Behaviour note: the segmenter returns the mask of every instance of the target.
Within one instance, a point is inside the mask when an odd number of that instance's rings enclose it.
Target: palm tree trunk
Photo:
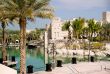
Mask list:
[[[78,32],[76,32],[76,39],[78,40],[79,39]]]
[[[20,26],[20,74],[26,74],[26,18],[20,18],[19,22]]]
[[[90,61],[90,56],[91,47],[90,43],[91,45],[90,37],[91,39],[90,30],[89,28],[89,43],[88,50],[89,52],[88,57],[88,61]]]
[[[2,50],[2,55],[3,61],[6,61],[7,60],[7,56],[6,47],[6,39],[5,30],[5,26],[6,25],[2,24],[3,32],[2,30],[3,36],[3,41],[2,45],[3,43]]]
[[[68,40],[71,40],[71,32],[72,31],[68,30]]]
[[[71,32],[68,28],[68,37],[67,46],[66,50],[67,48],[67,58],[69,56],[69,52],[71,41]]]
[[[79,38],[78,33],[77,35],[77,41]]]
[[[86,44],[84,38],[82,36],[83,44],[84,44],[83,51],[83,58],[85,62],[85,54]],[[84,33],[83,34],[84,36]]]
[[[102,35],[101,37],[102,33],[100,32],[99,31],[100,41],[101,43]]]

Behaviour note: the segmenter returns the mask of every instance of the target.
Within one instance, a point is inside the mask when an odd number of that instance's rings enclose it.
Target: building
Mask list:
[[[62,31],[62,26],[64,22],[64,20],[63,22],[60,18],[56,17],[54,19],[53,17],[51,24],[47,26],[48,30],[48,35],[49,39],[54,40],[62,40],[67,38],[68,36],[68,31]]]
[[[108,11],[104,12],[103,11],[102,18],[103,23],[110,23],[110,12]]]
[[[67,20],[60,20],[62,19],[58,17],[54,17],[56,18],[53,18],[50,25],[46,25],[46,29],[48,32],[48,38],[54,41],[55,40],[64,40],[68,38],[68,31],[62,31],[62,27],[65,22],[68,21],[72,22],[73,21],[78,18],[75,18]],[[71,32],[73,30],[71,26],[70,28]],[[85,23],[85,26],[87,26],[87,23]],[[72,36],[72,35],[71,34],[71,36]]]
[[[71,21],[69,22],[73,23],[71,22],[75,20],[79,18],[75,18],[67,20],[61,20],[60,18],[56,17],[53,19],[52,20],[50,25],[46,25],[46,30],[48,34],[48,39],[51,39],[52,41],[59,40],[63,40],[68,39],[68,31],[62,31],[62,28],[63,24],[67,21]],[[84,27],[88,27],[88,24],[85,20]],[[72,33],[73,30],[74,30],[70,25],[70,29],[71,33]],[[94,37],[96,37],[98,35],[94,33],[93,36]],[[94,19],[95,23],[98,22],[100,22]],[[70,37],[73,37],[73,34],[70,35],[72,36]],[[86,34],[85,37],[87,37]],[[107,19],[108,21],[108,18]]]

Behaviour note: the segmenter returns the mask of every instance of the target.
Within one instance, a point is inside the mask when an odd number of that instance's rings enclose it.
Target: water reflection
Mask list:
[[[35,66],[33,68],[34,71],[44,70],[45,69],[44,58],[44,49],[42,48],[36,48],[34,49],[26,49],[26,66],[31,65]],[[7,51],[8,60],[11,60],[11,56],[15,56],[16,58],[17,63],[18,62],[16,66],[16,69],[19,70],[20,64],[20,52],[19,48],[13,47],[9,47],[8,46]],[[0,49],[0,58],[1,56],[1,47]]]

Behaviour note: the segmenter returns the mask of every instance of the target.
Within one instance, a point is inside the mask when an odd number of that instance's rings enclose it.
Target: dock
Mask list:
[[[19,62],[15,61],[14,62],[7,60],[9,61],[5,61],[2,63],[4,63],[8,66],[12,66],[17,64]]]

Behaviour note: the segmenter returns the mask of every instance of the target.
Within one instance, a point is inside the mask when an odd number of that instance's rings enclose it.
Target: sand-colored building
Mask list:
[[[104,12],[102,14],[102,19],[103,23],[110,23],[110,12],[108,11]]]
[[[68,35],[68,31],[62,31],[62,26],[64,22],[64,20],[63,22],[60,18],[56,17],[54,18],[53,18],[50,25],[47,25],[48,30],[47,28],[48,31],[48,35],[49,39],[54,40],[52,41],[57,40],[61,40],[66,39]]]
[[[52,41],[63,40],[67,39],[68,37],[68,31],[63,31],[62,28],[63,24],[67,21],[70,21],[71,22],[75,20],[76,19],[78,18],[75,18],[67,20],[60,20],[62,19],[58,17],[54,17],[56,18],[53,18],[49,26],[48,24],[46,27],[47,32],[48,30],[48,39],[51,39]],[[109,22],[110,22],[109,15],[108,17],[106,13],[106,16],[103,16],[104,21]],[[88,23],[85,21],[84,27],[88,27]],[[94,19],[95,23],[96,23],[98,22],[103,23]],[[96,37],[97,35],[98,34],[94,34],[93,37]],[[74,31],[74,28],[73,30],[71,26],[70,29],[72,31]],[[104,12],[104,14],[105,14],[105,13]],[[105,17],[107,18],[104,18]],[[71,35],[72,37],[72,34]]]

